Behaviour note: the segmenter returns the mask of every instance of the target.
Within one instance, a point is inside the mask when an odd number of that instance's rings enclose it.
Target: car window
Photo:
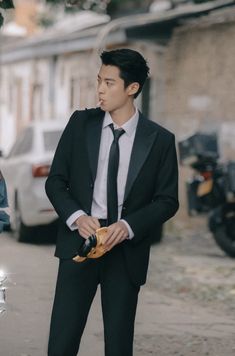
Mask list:
[[[44,131],[43,135],[44,143],[44,147],[45,151],[55,151],[56,148],[59,140],[62,133],[62,130],[56,130],[54,131]]]
[[[27,128],[20,134],[12,148],[8,156],[9,157],[15,157],[21,155],[27,154],[28,153],[32,150],[33,142],[33,130],[30,126],[29,128]]]

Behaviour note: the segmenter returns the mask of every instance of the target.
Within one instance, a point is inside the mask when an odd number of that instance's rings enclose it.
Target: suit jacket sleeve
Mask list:
[[[69,182],[70,172],[70,163],[72,156],[72,148],[73,136],[74,124],[78,118],[78,113],[76,110],[72,115],[62,135],[56,150],[50,171],[48,178],[45,185],[46,191],[48,197],[55,209],[60,218],[66,223],[67,219],[76,211],[81,209],[78,203],[72,196],[70,192]]]
[[[165,148],[162,154],[160,166],[156,181],[155,191],[151,202],[142,208],[128,215],[124,218],[130,225],[134,233],[133,244],[143,239],[151,229],[158,225],[162,224],[174,215],[178,209],[179,205],[178,200],[178,168],[176,151],[175,146],[175,136],[172,134],[168,144]]]

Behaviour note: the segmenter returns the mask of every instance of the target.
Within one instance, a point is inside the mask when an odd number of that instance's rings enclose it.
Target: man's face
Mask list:
[[[119,109],[125,106],[128,100],[133,100],[131,91],[129,87],[124,88],[124,80],[120,78],[120,72],[118,67],[110,65],[102,65],[98,74],[98,85],[97,92],[98,90],[99,103],[102,110],[111,112]]]

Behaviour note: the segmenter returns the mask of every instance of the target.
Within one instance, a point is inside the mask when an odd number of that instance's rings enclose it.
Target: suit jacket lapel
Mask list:
[[[139,121],[137,126],[136,133],[133,145],[130,162],[124,196],[124,201],[125,201],[137,176],[147,157],[149,153],[157,135],[158,131],[156,130],[153,131],[152,125],[149,125],[149,121],[140,113]],[[99,109],[95,109],[94,111],[89,113],[89,117],[87,123],[87,143],[89,159],[89,162],[92,174],[93,181],[95,181],[97,171],[99,151],[100,143],[103,121],[105,113]]]
[[[104,116],[105,113],[101,110],[97,109],[93,111],[95,112],[89,113],[89,118],[87,124],[87,143],[89,159],[89,162],[92,174],[93,181],[95,180],[97,169],[98,163],[99,149],[103,122]]]
[[[137,126],[135,139],[134,140],[131,156],[127,179],[126,185],[125,189],[124,200],[125,201],[137,176],[141,169],[149,153],[157,135],[158,131],[156,130],[153,131],[152,125],[149,125],[148,119],[144,118],[142,114],[140,113],[139,121]]]

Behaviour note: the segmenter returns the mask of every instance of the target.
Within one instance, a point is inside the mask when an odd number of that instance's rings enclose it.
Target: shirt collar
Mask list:
[[[139,115],[137,108],[135,108],[135,112],[133,116],[124,124],[120,127],[124,129],[126,134],[129,136],[131,136],[135,131],[138,123]],[[119,128],[113,121],[111,116],[109,112],[106,111],[103,123],[103,129],[112,123],[113,123],[115,129]]]

